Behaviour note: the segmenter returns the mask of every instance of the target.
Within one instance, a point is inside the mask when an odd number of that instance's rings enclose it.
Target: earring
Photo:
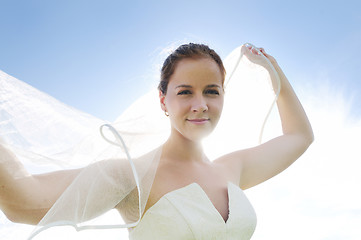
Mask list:
[[[165,116],[167,116],[168,118],[169,114],[167,111],[166,111],[164,111]]]

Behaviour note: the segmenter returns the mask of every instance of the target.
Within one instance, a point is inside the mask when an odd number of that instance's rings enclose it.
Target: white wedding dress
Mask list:
[[[222,218],[200,185],[193,183],[168,193],[144,213],[145,208],[158,164],[160,158],[161,146],[169,134],[169,122],[160,109],[156,90],[152,91],[141,98],[132,105],[114,122],[110,124],[65,105],[24,83],[0,71],[0,143],[12,150],[31,174],[83,166],[83,170],[48,212],[28,239],[40,239],[43,232],[47,232],[58,226],[72,226],[78,231],[88,230],[95,236],[98,231],[104,233],[112,229],[127,228],[129,232],[129,238],[133,240],[155,239],[159,240],[168,239],[250,239],[254,231],[256,223],[255,212],[241,189],[232,183],[228,183],[229,213],[227,221]],[[227,72],[225,86],[226,96],[222,117],[212,137],[204,141],[205,151],[211,159],[234,150],[258,144],[258,135],[265,118],[277,95],[270,86],[270,75],[264,68],[252,63],[243,55],[239,46],[224,61]],[[14,178],[21,180],[21,172],[13,171]],[[52,238],[68,239],[57,232]],[[99,127],[104,124],[109,124],[102,128],[99,135]],[[118,231],[109,235],[116,236]]]
[[[249,240],[253,234],[256,224],[256,215],[250,203],[241,189],[232,183],[228,183],[229,211],[228,220],[224,220],[201,187],[197,183],[193,183],[181,188],[170,192],[165,195],[145,213],[141,221],[135,228],[131,230],[129,235],[131,240],[142,240],[146,239],[153,240],[164,240],[168,239],[181,240],[187,239],[188,240],[210,240],[214,239],[225,240]]]

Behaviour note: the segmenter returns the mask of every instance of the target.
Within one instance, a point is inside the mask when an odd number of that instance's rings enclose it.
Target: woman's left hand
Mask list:
[[[278,65],[276,60],[275,59],[275,58],[268,54],[267,54],[263,48],[258,48],[252,45],[247,43],[247,44],[242,45],[241,49],[241,53],[245,55],[251,62],[255,63],[264,67],[265,67],[268,71],[270,68],[268,61],[265,59],[268,59],[275,68]]]
[[[283,73],[274,57],[266,53],[264,49],[262,48],[258,48],[251,44],[247,43],[241,46],[241,54],[243,54],[252,62],[263,67],[269,72],[271,79],[273,88],[275,93],[279,92],[280,87],[280,83],[282,85],[279,81],[280,77]]]

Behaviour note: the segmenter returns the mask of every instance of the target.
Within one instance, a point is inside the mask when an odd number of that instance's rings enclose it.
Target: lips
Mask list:
[[[187,119],[187,121],[195,124],[204,124],[210,121],[209,120],[208,118],[197,118],[195,119]]]

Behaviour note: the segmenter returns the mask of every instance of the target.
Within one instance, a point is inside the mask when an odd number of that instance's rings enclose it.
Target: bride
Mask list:
[[[224,153],[212,161],[206,155],[201,141],[214,130],[221,116],[225,100],[226,73],[223,63],[217,53],[206,45],[189,43],[181,45],[167,57],[161,70],[160,82],[158,87],[160,107],[164,113],[163,119],[169,119],[170,131],[167,139],[156,150],[146,151],[141,137],[122,129],[122,122],[103,125],[101,134],[109,145],[114,145],[114,148],[105,147],[96,151],[95,157],[102,160],[93,162],[90,166],[31,175],[17,158],[23,151],[8,144],[5,137],[0,143],[0,206],[5,215],[14,222],[39,225],[31,237],[50,227],[60,225],[72,225],[78,230],[93,228],[113,228],[124,227],[129,228],[129,239],[250,239],[255,229],[256,217],[252,207],[242,190],[250,188],[271,178],[284,170],[300,157],[313,141],[313,132],[303,108],[286,77],[274,58],[261,48],[257,48],[250,44],[245,44],[237,51],[252,63],[266,69],[277,99],[277,105],[282,126],[281,135],[257,146]],[[125,223],[98,222],[99,217],[111,209],[117,209]],[[140,127],[144,119],[139,121],[132,117],[135,128]],[[237,112],[237,104],[233,104],[232,112]],[[146,125],[146,131],[155,130]],[[230,79],[235,72],[228,72]],[[232,122],[238,121],[238,114]],[[221,143],[225,139],[216,139]],[[136,152],[144,147],[143,151]]]

